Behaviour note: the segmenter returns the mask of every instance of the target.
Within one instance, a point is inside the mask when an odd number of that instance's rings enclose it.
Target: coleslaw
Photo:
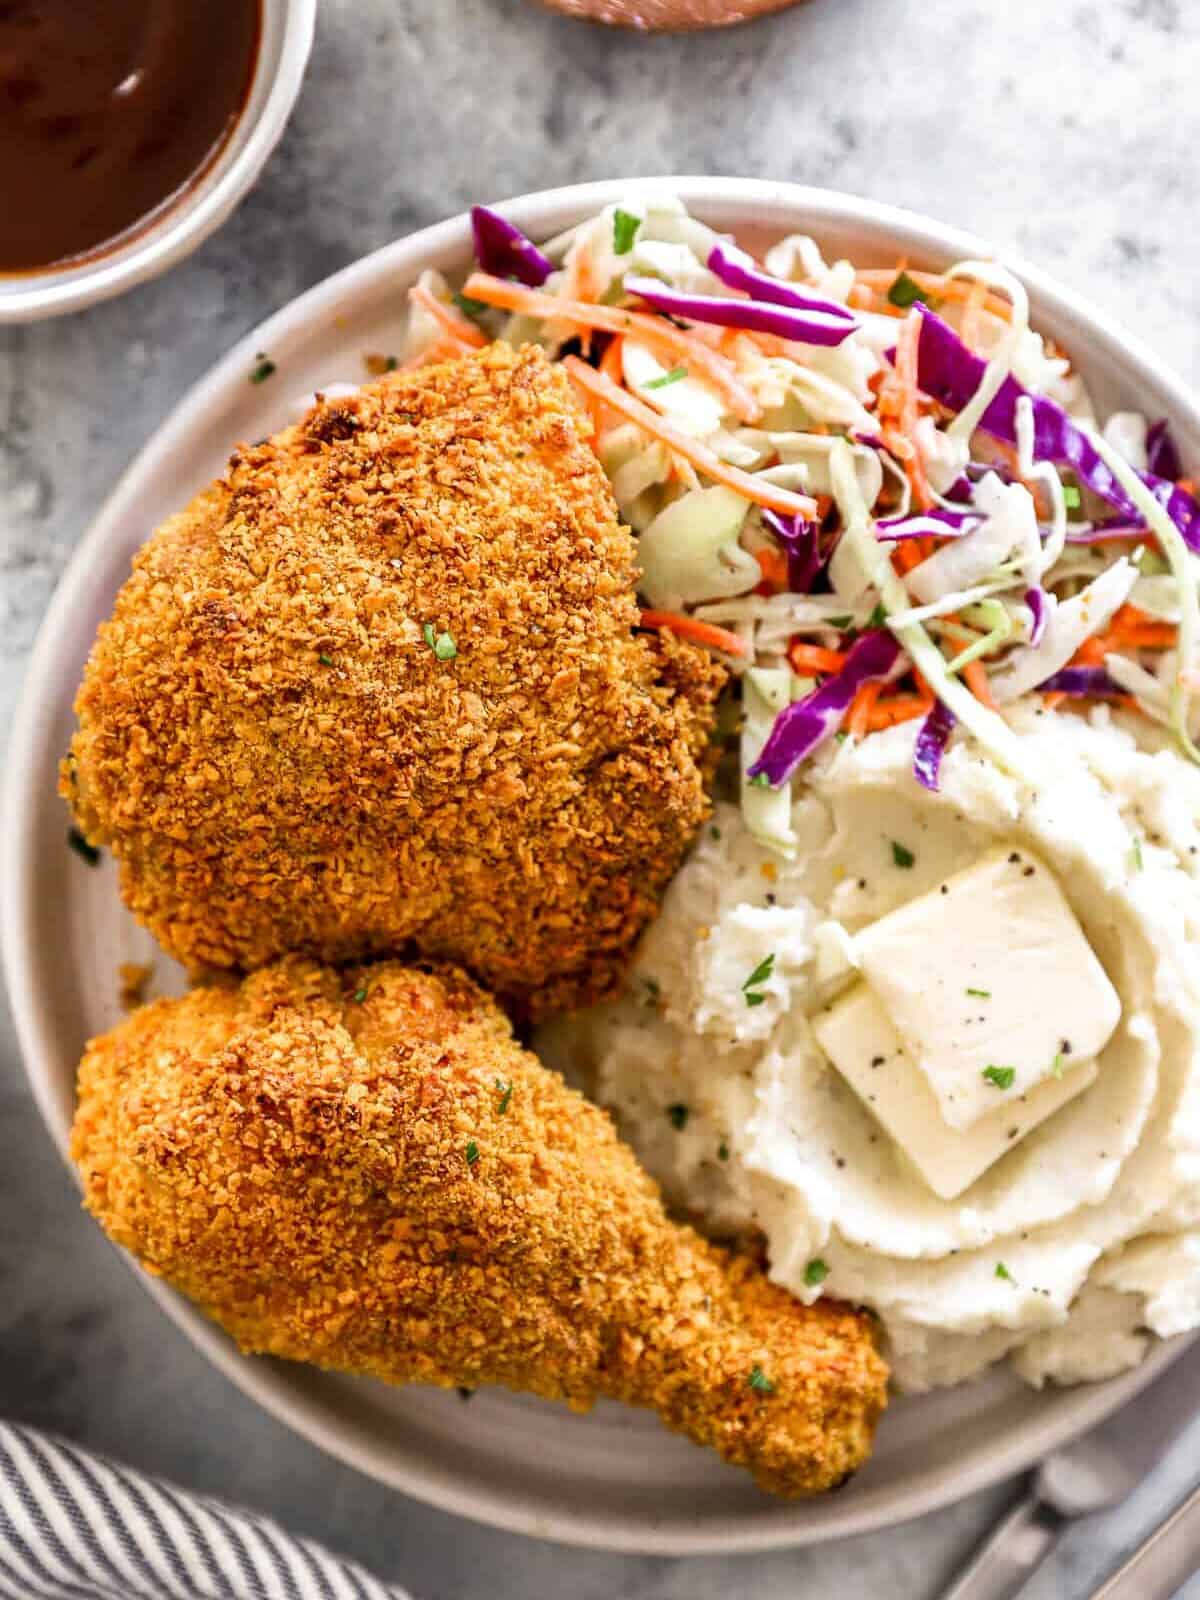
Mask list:
[[[825,745],[915,720],[914,781],[935,791],[947,743],[967,738],[1005,771],[1036,780],[1031,754],[1004,716],[1016,702],[1104,701],[1169,728],[1183,754],[1199,762],[1192,694],[1200,685],[1200,508],[1165,421],[1120,411],[1099,428],[1088,392],[1067,358],[1030,326],[1028,297],[1018,279],[992,261],[964,261],[941,273],[826,262],[816,241],[798,234],[777,242],[760,261],[689,214],[676,196],[638,194],[539,246],[496,213],[478,206],[473,215],[478,267],[457,292],[431,271],[415,286],[404,365],[417,366],[497,339],[538,342],[565,365],[592,420],[594,446],[640,547],[644,626],[668,628],[720,652],[741,684],[741,813],[754,838],[786,857],[796,848],[789,822],[792,777]]]

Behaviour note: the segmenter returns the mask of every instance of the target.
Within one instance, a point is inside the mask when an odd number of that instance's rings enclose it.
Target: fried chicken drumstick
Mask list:
[[[586,1408],[600,1395],[655,1409],[667,1425],[751,1471],[762,1486],[788,1496],[835,1487],[865,1459],[886,1386],[867,1317],[835,1302],[803,1307],[746,1258],[733,1257],[667,1217],[657,1189],[602,1113],[517,1044],[501,1011],[460,970],[416,968],[389,961],[340,973],[293,957],[231,988],[206,988],[146,1006],[89,1047],[81,1066],[73,1149],[89,1206],[113,1239],[201,1305],[245,1348],[398,1383],[501,1384]]]
[[[62,786],[88,839],[114,850],[127,905],[185,966],[252,969],[295,950],[335,962],[406,952],[463,964],[516,1011],[550,1011],[598,997],[618,983],[627,955],[706,811],[702,768],[722,670],[696,648],[637,633],[636,555],[563,374],[537,349],[494,345],[473,357],[394,376],[313,410],[300,425],[234,456],[228,474],[162,527],[140,553],[94,648],[77,702],[78,725]]]

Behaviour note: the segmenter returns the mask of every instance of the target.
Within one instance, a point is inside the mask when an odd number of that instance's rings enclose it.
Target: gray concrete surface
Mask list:
[[[544,14],[521,0],[324,0],[310,75],[291,127],[254,193],[225,230],[167,278],[84,315],[0,334],[0,739],[19,692],[24,661],[59,571],[117,473],[196,377],[237,337],[292,296],[368,249],[480,199],[591,177],[672,172],[750,174],[832,185],[932,212],[1020,249],[1113,310],[1193,380],[1200,378],[1200,223],[1195,201],[1200,9],[1178,0],[1008,0],[814,0],[744,31],[678,40],[617,36]],[[78,1206],[26,1091],[8,1021],[0,1042],[0,1413],[49,1426],[139,1465],[269,1510],[432,1600],[860,1600],[932,1598],[1015,1489],[990,1492],[910,1526],[816,1550],[723,1560],[657,1560],[574,1552],[467,1525],[388,1492],[328,1460],[257,1411],[203,1363],[120,1268]],[[1085,1600],[1101,1574],[1188,1488],[1196,1473],[1195,1432],[1124,1509],[1070,1535],[1028,1600]]]

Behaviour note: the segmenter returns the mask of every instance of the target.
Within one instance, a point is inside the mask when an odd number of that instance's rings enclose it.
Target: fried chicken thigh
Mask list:
[[[264,1352],[395,1383],[502,1384],[586,1408],[600,1395],[655,1409],[667,1425],[751,1471],[762,1486],[788,1496],[837,1486],[864,1461],[885,1396],[885,1372],[866,1316],[836,1302],[802,1306],[746,1258],[732,1256],[667,1218],[656,1186],[617,1137],[609,1116],[576,1094],[516,1042],[500,1009],[460,971],[384,962],[340,973],[295,957],[250,977],[240,989],[213,987],[147,1006],[90,1046],[81,1065],[73,1150],[90,1208],[114,1240],[201,1305],[249,1352]]]
[[[300,425],[234,456],[227,475],[161,528],[141,551],[94,648],[77,702],[78,724],[62,786],[88,839],[113,848],[127,905],[188,968],[254,968],[294,950],[335,962],[408,951],[465,965],[515,1010],[539,1014],[595,998],[615,987],[630,949],[707,809],[702,770],[721,669],[694,647],[637,633],[635,552],[563,374],[534,346],[517,353],[500,343],[473,357],[391,377],[312,411]]]

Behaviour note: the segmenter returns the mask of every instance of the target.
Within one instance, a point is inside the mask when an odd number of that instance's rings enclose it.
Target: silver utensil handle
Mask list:
[[[1200,1490],[1197,1490],[1163,1523],[1149,1537],[1111,1579],[1095,1592],[1092,1600],[1169,1600],[1190,1577],[1200,1570]]]
[[[991,1537],[946,1593],[942,1600],[1013,1600],[1057,1542],[1068,1521],[1049,1504],[1030,1493],[999,1525]]]

